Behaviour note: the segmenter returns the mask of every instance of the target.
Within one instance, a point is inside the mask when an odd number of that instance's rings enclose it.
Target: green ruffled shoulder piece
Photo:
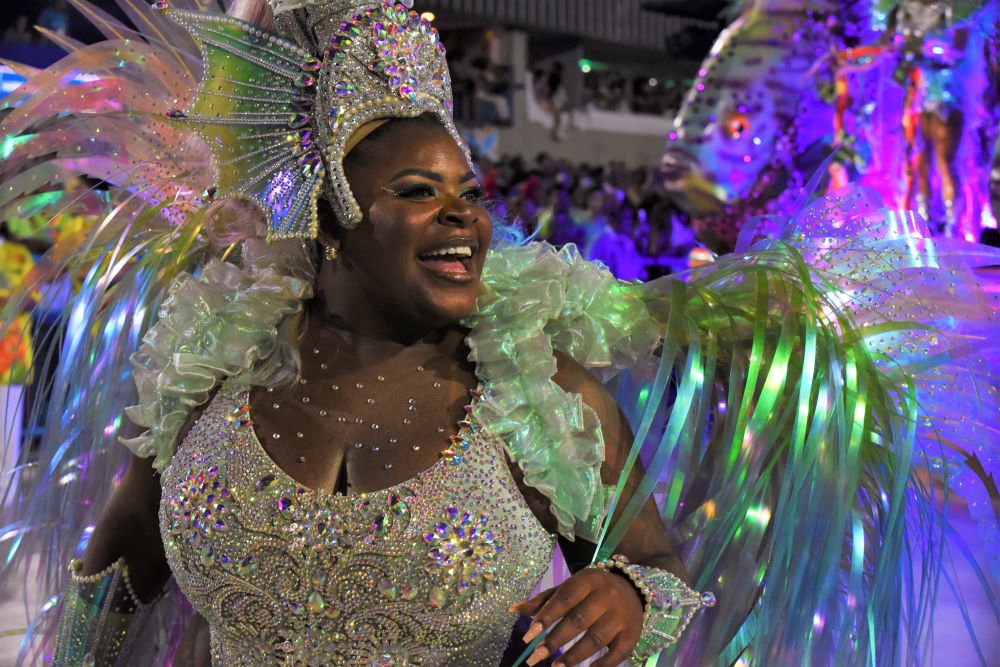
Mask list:
[[[554,350],[562,351],[606,381],[622,368],[632,366],[649,357],[659,341],[661,328],[651,315],[639,286],[618,281],[604,266],[584,260],[572,244],[558,251],[545,242],[491,250],[484,269],[483,290],[467,341],[480,378],[486,383],[486,392],[475,408],[475,416],[486,429],[502,438],[512,459],[523,470],[525,482],[548,497],[561,534],[572,540],[576,535],[594,541],[606,510],[607,494],[599,474],[605,454],[598,415],[577,394],[565,392],[552,380],[557,368]]]
[[[271,356],[276,346],[276,327],[286,317],[301,310],[303,299],[311,295],[311,285],[303,279],[282,275],[272,267],[256,270],[244,269],[228,262],[212,260],[197,277],[183,273],[172,285],[159,313],[160,319],[146,334],[140,347],[130,358],[140,403],[126,409],[127,416],[136,424],[147,429],[141,436],[121,441],[140,458],[155,457],[153,468],[163,471],[173,456],[177,437],[192,409],[205,403],[220,380],[246,377],[259,361]]]

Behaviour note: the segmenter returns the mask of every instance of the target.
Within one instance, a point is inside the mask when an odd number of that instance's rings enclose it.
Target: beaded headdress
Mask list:
[[[352,133],[373,120],[435,114],[472,161],[454,123],[451,84],[443,44],[431,23],[403,5],[384,0],[373,4],[372,0],[271,0],[279,35],[230,16],[173,10],[167,0],[152,5],[186,28],[200,48],[205,64],[200,89],[186,109],[170,111],[170,117],[191,125],[213,150],[216,162],[216,186],[206,198],[246,197],[262,208],[269,221],[268,239],[315,239],[318,231],[317,199],[326,194],[342,227],[355,228],[364,217],[344,174],[343,161]]]

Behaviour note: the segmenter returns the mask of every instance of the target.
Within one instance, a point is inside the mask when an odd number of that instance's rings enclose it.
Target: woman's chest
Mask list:
[[[431,467],[444,451],[454,448],[454,436],[466,420],[478,381],[473,374],[455,368],[427,369],[420,365],[406,373],[388,368],[336,374],[325,366],[313,369],[291,387],[276,389],[255,388],[250,392],[248,413],[257,439],[272,461],[307,488],[355,494],[390,487]]]
[[[453,640],[433,639],[428,633],[446,633],[470,643],[472,632],[502,635],[510,629],[509,604],[529,592],[551,559],[553,540],[533,516],[510,475],[500,449],[472,425],[459,432],[452,455],[402,483],[378,492],[348,496],[316,493],[293,481],[262,453],[238,397],[220,396],[181,446],[164,478],[160,528],[175,577],[191,601],[220,633],[219,638],[267,637],[253,649],[261,660],[295,654],[309,633],[327,643],[362,653],[342,656],[347,663],[362,655],[380,636],[394,636],[448,652]],[[401,627],[398,619],[413,621]]]

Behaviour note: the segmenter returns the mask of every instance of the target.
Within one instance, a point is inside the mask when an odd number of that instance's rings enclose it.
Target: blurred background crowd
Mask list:
[[[588,258],[601,260],[623,279],[649,279],[687,268],[689,255],[696,245],[694,235],[684,223],[683,215],[666,195],[658,168],[628,167],[624,162],[612,161],[606,164],[571,163],[542,152],[532,158],[504,155],[496,162],[480,158],[487,195],[499,218],[518,221],[526,231],[557,245],[572,243]]]
[[[4,45],[42,45],[47,41],[41,32],[35,29],[36,26],[60,35],[69,35],[71,26],[71,8],[67,0],[54,0],[50,2],[34,3],[30,6],[8,7],[4,24],[5,28],[0,39]]]

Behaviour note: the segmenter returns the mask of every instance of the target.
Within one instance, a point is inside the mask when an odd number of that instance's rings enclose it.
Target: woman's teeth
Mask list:
[[[421,255],[422,258],[442,257],[446,258],[449,257],[470,258],[473,256],[473,252],[470,246],[456,246],[458,247],[445,248],[428,252]]]
[[[455,246],[435,250],[419,255],[419,259],[439,277],[447,281],[465,284],[472,280],[472,260],[474,253],[471,246]]]

